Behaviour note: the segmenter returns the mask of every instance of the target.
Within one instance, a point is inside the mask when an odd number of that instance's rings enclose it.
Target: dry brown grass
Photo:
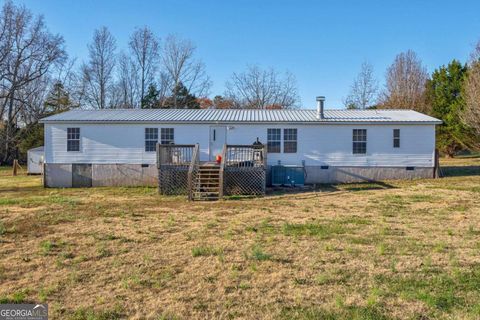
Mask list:
[[[273,195],[260,199],[231,200],[207,203],[190,203],[181,198],[159,196],[150,188],[42,189],[39,177],[9,176],[4,168],[0,173],[0,300],[5,301],[47,301],[54,319],[178,318],[313,319],[330,317],[348,319],[409,318],[480,318],[480,169],[476,175],[457,176],[442,179],[330,186],[315,192]],[[478,166],[480,159],[449,160],[451,165]]]

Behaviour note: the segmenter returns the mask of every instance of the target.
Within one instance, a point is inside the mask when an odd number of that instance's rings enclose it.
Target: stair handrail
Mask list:
[[[219,176],[219,198],[221,199],[223,198],[224,190],[224,172],[226,160],[227,152],[227,146],[225,143],[222,150],[221,163],[220,162]]]
[[[195,144],[191,160],[188,171],[188,198],[191,202],[193,199],[193,174],[199,164],[199,144]]]

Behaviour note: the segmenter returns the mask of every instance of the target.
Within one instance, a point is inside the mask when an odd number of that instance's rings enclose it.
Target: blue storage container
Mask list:
[[[273,186],[285,185],[287,186],[304,185],[305,176],[304,175],[304,167],[295,165],[275,165],[271,167],[271,180]]]

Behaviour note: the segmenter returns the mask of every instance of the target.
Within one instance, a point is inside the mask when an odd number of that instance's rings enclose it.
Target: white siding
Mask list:
[[[304,159],[306,165],[357,166],[416,166],[433,167],[433,162],[435,143],[435,130],[434,125],[323,125],[317,126],[313,125],[291,126],[286,125],[274,126],[269,125],[261,126],[236,126],[234,130],[229,131],[228,143],[252,143],[258,136],[263,143],[267,143],[267,128],[298,128],[297,136],[298,142],[298,148],[297,153],[283,153],[283,130],[282,134],[282,153],[267,154],[269,164],[275,164],[280,160],[285,164],[300,164]],[[352,129],[367,129],[367,155],[352,154]],[[400,148],[393,148],[393,128],[401,130]]]
[[[200,125],[168,125],[162,126],[153,124],[149,125],[139,124],[57,124],[45,124],[45,154],[47,163],[105,163],[154,164],[156,160],[155,152],[145,152],[145,128],[159,128],[158,132],[160,140],[160,128],[174,128],[174,135],[175,143],[180,144],[190,144],[199,143],[202,149],[203,157],[208,154],[208,141],[209,135],[208,126]],[[80,152],[67,152],[67,127],[80,127]]]
[[[404,166],[433,167],[433,162],[435,143],[435,129],[433,125],[301,125],[235,124],[230,126],[227,132],[227,144],[252,144],[258,137],[262,143],[267,143],[267,128],[298,128],[298,146],[296,154],[283,154],[283,140],[281,154],[268,154],[268,164],[275,164],[280,160],[285,164],[301,164],[303,159],[308,166],[317,165],[346,166],[369,166],[400,167]],[[131,124],[45,124],[45,151],[46,163],[126,163],[135,164],[146,163],[151,164],[155,163],[155,152],[144,152],[144,128],[153,127],[160,128],[175,128],[175,144],[190,144],[199,143],[201,148],[201,160],[208,160],[209,136],[209,124],[177,124],[173,125]],[[352,155],[352,131],[354,129],[367,129],[367,155]],[[80,152],[67,152],[66,132],[68,127],[81,127],[81,141]],[[393,148],[393,128],[401,129],[401,148]]]

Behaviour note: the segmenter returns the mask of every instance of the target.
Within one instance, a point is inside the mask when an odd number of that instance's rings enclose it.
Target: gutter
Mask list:
[[[444,122],[439,120],[437,121],[327,121],[271,121],[230,121],[156,121],[150,120],[136,121],[92,120],[39,120],[39,123],[46,124],[210,124],[217,125],[221,124],[225,125],[242,124],[247,124],[251,125],[260,124],[269,124],[273,125],[280,124],[289,124],[293,125],[297,124],[306,125],[353,125],[351,124],[360,125],[406,125],[410,124],[415,125],[439,125]]]

